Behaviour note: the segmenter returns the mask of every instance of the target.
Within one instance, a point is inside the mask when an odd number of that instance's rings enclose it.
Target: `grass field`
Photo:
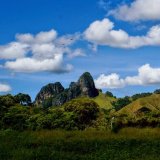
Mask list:
[[[113,108],[111,107],[113,107],[111,103],[116,100],[114,97],[111,97],[107,96],[104,94],[100,92],[99,91],[99,95],[96,97],[91,99],[94,100],[100,107],[101,108],[108,110]]]
[[[0,160],[160,160],[160,129],[155,128],[155,129],[148,128],[144,129],[126,128],[121,130],[116,134],[112,133],[109,131],[96,131],[92,130],[84,131],[74,131],[70,132],[64,131],[30,131],[20,132],[7,130],[5,131],[0,131]]]

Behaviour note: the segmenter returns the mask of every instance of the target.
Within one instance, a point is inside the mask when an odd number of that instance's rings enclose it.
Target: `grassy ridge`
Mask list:
[[[155,112],[159,112],[160,110],[160,94],[153,94],[153,95],[142,98],[140,98],[128,105],[117,112],[117,114],[125,114],[131,116],[132,116],[139,110],[143,107],[145,107],[149,109],[150,111]]]
[[[121,130],[118,134],[114,134],[108,131],[104,132],[91,130],[85,131],[76,131],[72,132],[60,131],[38,131],[34,132],[28,131],[24,132],[8,131],[0,131],[0,160],[31,160],[33,159],[40,160],[38,159],[49,160],[108,160],[160,160],[160,129],[154,128],[156,129],[146,129],[126,128]]]
[[[102,108],[107,110],[112,109],[113,105],[112,107],[112,102],[116,100],[116,98],[107,96],[104,94],[100,92],[99,91],[99,95],[96,97],[91,99],[93,100]]]

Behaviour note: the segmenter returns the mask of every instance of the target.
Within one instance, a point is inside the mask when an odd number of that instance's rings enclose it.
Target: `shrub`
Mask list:
[[[112,104],[114,108],[116,111],[119,110],[132,102],[130,99],[131,98],[127,96],[123,98],[120,98],[116,101],[112,102]]]
[[[14,107],[10,107],[7,113],[5,113],[2,119],[2,122],[3,128],[11,128],[17,130],[23,130],[27,128],[27,125],[26,120],[28,119],[29,115],[28,109],[22,106],[12,106]]]
[[[79,99],[75,99],[71,101],[66,103],[63,107],[64,107],[65,112],[73,112],[75,120],[76,123],[79,128],[80,129],[84,129],[86,126],[91,124],[92,120],[95,120],[97,117],[99,112],[99,108],[98,104],[91,100],[87,98],[81,98]]]

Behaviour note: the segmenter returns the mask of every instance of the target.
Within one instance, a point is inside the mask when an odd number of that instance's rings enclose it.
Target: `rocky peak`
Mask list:
[[[38,94],[35,100],[36,104],[46,104],[50,106],[57,106],[62,105],[66,102],[72,99],[76,98],[80,96],[95,97],[98,95],[98,91],[95,87],[94,81],[90,73],[86,72],[85,73],[81,75],[78,81],[79,82],[71,82],[69,88],[65,89],[63,87],[59,82],[49,84],[43,87]]]
[[[42,88],[38,94],[37,95],[35,100],[37,104],[39,104],[43,102],[44,100],[54,96],[55,95],[56,95],[64,91],[64,87],[62,86],[60,82],[55,82],[57,83],[51,83],[43,87]]]
[[[85,96],[94,97],[98,95],[98,91],[95,87],[94,81],[93,78],[89,72],[86,72],[82,74],[79,79],[78,82],[79,85],[81,90],[81,94]]]

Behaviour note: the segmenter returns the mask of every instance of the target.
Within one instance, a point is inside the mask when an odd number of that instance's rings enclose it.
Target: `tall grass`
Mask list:
[[[33,132],[33,131],[18,132],[9,130],[5,131],[0,131],[0,160],[33,160],[31,159],[40,160],[102,160],[160,160],[160,128],[153,128],[140,129],[132,128],[124,128],[116,134],[109,131],[97,131],[93,130],[79,131],[50,131],[46,130]]]

